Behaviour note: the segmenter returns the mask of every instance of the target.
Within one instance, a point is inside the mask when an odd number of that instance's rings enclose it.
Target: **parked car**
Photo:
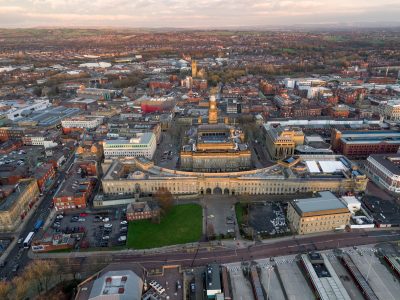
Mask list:
[[[177,280],[176,283],[176,287],[177,289],[181,289],[182,288],[181,284],[179,280]]]
[[[104,222],[109,222],[110,220],[110,218],[106,217],[101,220]]]
[[[62,214],[58,214],[56,217],[57,220],[59,220],[63,219],[64,216]]]
[[[112,226],[112,224],[110,223],[106,223],[105,225],[104,223],[104,228],[111,228]]]
[[[105,240],[109,240],[110,237],[108,236],[103,236],[102,239]]]
[[[87,220],[84,218],[79,218],[78,221],[81,222],[85,222]]]
[[[193,282],[191,283],[190,284],[190,289],[191,293],[195,293],[196,287],[194,282]]]
[[[80,213],[79,216],[82,217],[87,217],[88,215],[88,213]]]
[[[122,242],[126,241],[126,237],[127,239],[126,235],[122,235],[118,238],[118,242]]]
[[[17,272],[19,268],[19,264],[15,264],[12,269],[12,272]]]
[[[234,222],[234,218],[230,216],[226,217],[226,223],[229,224],[233,224]]]

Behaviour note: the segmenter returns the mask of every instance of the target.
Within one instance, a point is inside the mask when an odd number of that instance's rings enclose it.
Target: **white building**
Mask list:
[[[70,118],[64,119],[61,123],[62,127],[65,128],[79,128],[90,129],[94,129],[101,125],[103,122],[103,117],[95,116],[79,116],[77,117]]]
[[[355,212],[360,210],[361,208],[361,202],[354,196],[344,196],[340,198],[342,201],[347,207],[350,211],[350,212],[354,214]]]
[[[370,179],[379,185],[391,192],[400,193],[400,154],[375,154],[369,156],[365,165],[365,169]]]
[[[51,104],[48,99],[38,99],[33,101],[13,100],[8,100],[0,101],[0,108],[5,107],[11,107],[4,113],[8,119],[13,121],[21,117],[25,114],[27,115],[35,111],[43,110],[51,106]]]
[[[58,146],[58,144],[57,143],[42,136],[30,136],[26,137],[23,137],[23,141],[25,145],[42,146],[47,149],[48,148],[52,148]]]
[[[104,141],[103,146],[104,154],[105,158],[128,157],[145,157],[152,160],[156,147],[156,136],[151,132],[146,132],[144,133],[138,133],[135,137],[128,140],[120,140],[122,139],[114,140],[108,140]]]

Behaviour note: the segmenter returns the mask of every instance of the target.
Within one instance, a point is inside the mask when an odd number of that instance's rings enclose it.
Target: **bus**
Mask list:
[[[23,243],[24,248],[28,249],[28,247],[29,249],[34,235],[35,233],[33,231],[29,233],[25,239]]]
[[[34,226],[34,230],[35,232],[39,231],[39,229],[43,226],[44,222],[45,221],[38,219],[40,220],[37,220]]]

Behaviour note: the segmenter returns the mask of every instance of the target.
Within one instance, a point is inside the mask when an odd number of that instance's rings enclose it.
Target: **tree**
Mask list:
[[[215,239],[215,232],[214,227],[212,223],[207,223],[207,238],[210,239]]]
[[[0,299],[8,299],[10,298],[10,294],[12,289],[10,282],[6,281],[0,281]]]
[[[39,294],[43,290],[47,292],[49,288],[49,284],[50,282],[56,274],[57,269],[57,265],[54,261],[50,260],[35,260],[27,266],[24,275],[24,279],[31,282],[31,284],[36,285],[37,290]]]
[[[20,299],[25,299],[30,286],[29,283],[27,283],[25,278],[23,277],[18,277],[20,276],[13,278],[12,284],[14,289],[13,290],[13,295],[14,295],[13,299],[19,300]]]
[[[162,209],[164,213],[166,213],[172,208],[174,200],[172,195],[170,191],[166,188],[162,187],[158,189],[154,196],[154,198],[155,198]]]

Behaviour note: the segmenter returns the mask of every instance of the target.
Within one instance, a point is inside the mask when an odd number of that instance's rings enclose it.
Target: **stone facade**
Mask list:
[[[295,128],[283,128],[280,126],[276,127],[276,128],[270,125],[264,125],[264,133],[267,149],[272,159],[275,160],[283,159],[286,157],[294,155],[295,147],[304,144],[304,136],[303,132],[299,129]]]
[[[337,228],[342,228],[349,223],[351,214],[348,210],[336,210],[329,212],[317,212],[313,214],[305,215],[300,215],[294,208],[292,204],[289,204],[287,216],[289,221],[292,225],[296,232],[300,234],[307,234],[320,232],[331,231]]]
[[[285,167],[277,165],[266,168],[247,171],[220,173],[187,172],[160,168],[149,161],[145,163],[134,159],[122,161],[114,161],[103,166],[104,174],[102,185],[104,193],[108,195],[132,195],[136,193],[152,194],[161,188],[167,188],[173,195],[204,194],[247,194],[251,195],[270,194],[292,194],[327,190],[339,192],[356,191],[365,191],[368,180],[364,174],[355,175],[351,174],[345,177],[330,176],[326,175],[320,178],[306,177],[299,178],[295,176],[287,177],[284,171]]]
[[[32,179],[28,179],[26,180],[21,180],[18,184],[17,188],[10,194],[2,200],[0,207],[0,231],[2,232],[15,230],[21,222],[21,221],[25,216],[37,200],[39,196],[39,190],[38,185],[36,180]]]
[[[251,168],[251,153],[249,149],[245,151],[235,152],[222,152],[206,153],[184,152],[181,153],[181,163],[182,169],[187,170],[192,170],[198,172],[226,172],[242,170],[247,170]]]
[[[227,120],[223,123],[219,122],[217,106],[215,96],[211,96],[209,104],[208,124],[202,124],[202,120],[200,117],[198,127],[192,127],[191,131],[196,132],[189,137],[192,142],[184,146],[180,154],[180,166],[182,170],[198,172],[228,172],[246,170],[251,169],[251,152],[246,144],[243,143],[244,135],[241,130],[233,126],[227,125]]]

